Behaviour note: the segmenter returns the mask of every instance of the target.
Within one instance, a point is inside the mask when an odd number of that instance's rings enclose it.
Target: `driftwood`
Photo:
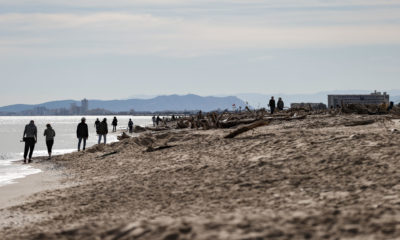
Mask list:
[[[282,117],[271,117],[252,119],[230,120],[232,121],[221,122],[220,125],[221,128],[229,128],[234,127],[238,125],[245,124],[249,124],[265,119],[270,121],[275,120],[283,121],[300,120],[304,119],[308,116],[306,115],[301,115],[303,116],[293,117],[288,117],[290,116]]]
[[[102,155],[96,158],[104,158],[108,156],[113,155],[119,153],[116,151],[112,151],[114,152],[107,153]]]
[[[163,128],[155,127],[146,127],[146,130],[155,131],[161,131],[170,130],[170,128],[168,127],[161,127]]]
[[[259,127],[267,125],[270,123],[270,120],[260,120],[258,121],[253,123],[249,125],[244,126],[232,132],[224,137],[225,138],[233,138],[240,134],[241,134],[248,131],[256,128]]]
[[[124,131],[121,136],[117,136],[118,141],[119,140],[121,140],[125,139],[130,138],[129,134],[128,136]]]
[[[146,128],[142,127],[138,125],[136,125],[133,130],[133,132],[138,133],[146,131]]]
[[[156,147],[149,146],[146,150],[146,152],[152,152],[160,150],[170,148],[175,146],[172,145],[165,145]]]
[[[220,127],[223,128],[229,128],[242,124],[249,124],[257,121],[259,119],[244,119],[242,120],[232,120],[224,122],[220,122]]]
[[[349,126],[354,126],[367,125],[375,123],[375,120],[369,119],[371,120],[362,120],[350,122],[344,123],[344,126],[351,127]]]

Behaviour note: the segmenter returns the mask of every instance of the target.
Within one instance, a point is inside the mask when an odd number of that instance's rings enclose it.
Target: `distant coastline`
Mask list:
[[[56,116],[91,115],[142,115],[164,114],[191,114],[200,111],[208,112],[213,111],[235,110],[237,108],[244,108],[248,105],[244,101],[234,96],[220,97],[204,97],[192,94],[186,95],[178,95],[160,96],[150,99],[105,100],[90,100],[84,99],[80,101],[71,100],[53,101],[35,105],[19,104],[0,107],[0,115],[5,116]]]

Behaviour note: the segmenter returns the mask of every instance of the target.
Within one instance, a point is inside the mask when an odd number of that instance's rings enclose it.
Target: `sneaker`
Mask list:
[[[32,160],[30,159],[29,158],[28,163],[32,163]]]

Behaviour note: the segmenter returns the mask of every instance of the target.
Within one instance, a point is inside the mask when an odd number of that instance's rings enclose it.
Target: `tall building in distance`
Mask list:
[[[374,91],[374,92],[368,95],[328,95],[328,106],[329,108],[334,107],[341,106],[344,104],[371,104],[378,105],[383,103],[388,104],[389,104],[389,96],[385,91],[383,94],[380,92]]]
[[[89,103],[87,99],[85,97],[81,102],[81,113],[84,114],[88,112],[89,108]]]

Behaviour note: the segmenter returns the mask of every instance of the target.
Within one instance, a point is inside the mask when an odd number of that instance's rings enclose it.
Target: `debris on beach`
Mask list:
[[[213,113],[181,118],[167,123],[169,128],[158,131],[147,130],[136,137],[125,138],[116,143],[95,145],[84,152],[55,156],[51,162],[64,172],[66,185],[51,191],[39,192],[23,202],[0,211],[0,239],[10,240],[33,239],[242,239],[394,239],[400,238],[399,218],[400,204],[400,133],[400,121],[394,120],[396,115],[392,113],[384,115],[344,113],[337,109],[323,111],[285,111],[272,115],[264,111],[247,110],[240,113]],[[178,122],[184,124],[185,128],[178,127]]]

